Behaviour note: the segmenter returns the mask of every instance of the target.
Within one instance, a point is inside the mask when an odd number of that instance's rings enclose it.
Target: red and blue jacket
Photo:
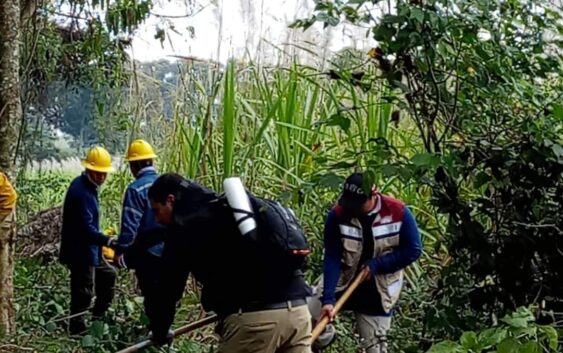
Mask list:
[[[323,269],[323,294],[321,299],[323,304],[334,304],[338,295],[351,281],[353,277],[363,265],[369,266],[372,274],[376,277],[376,281],[366,281],[356,291],[355,296],[359,305],[355,309],[371,315],[389,315],[390,311],[386,309],[389,298],[382,298],[381,291],[386,291],[388,287],[395,289],[389,279],[420,257],[422,252],[421,238],[414,217],[409,209],[401,202],[391,197],[376,194],[377,200],[375,208],[369,214],[356,218],[347,217],[340,206],[333,208],[328,214],[325,225],[324,236],[325,251]],[[401,281],[394,286],[402,287],[402,275],[393,277]],[[396,294],[390,293],[391,297]]]

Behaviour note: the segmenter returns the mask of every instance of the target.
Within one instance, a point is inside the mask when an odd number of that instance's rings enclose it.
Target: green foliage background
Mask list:
[[[561,12],[546,1],[398,1],[377,19],[365,8],[379,1],[345,0],[332,2],[318,1],[312,16],[295,22],[294,27],[306,28],[316,22],[332,27],[342,21],[364,26],[379,45],[368,54],[346,50],[336,55],[325,70],[302,65],[294,58],[291,65],[270,67],[232,61],[225,67],[212,62],[138,63],[129,61],[123,50],[126,43],[110,34],[128,34],[148,13],[148,3],[93,2],[81,10],[103,5],[108,21],[95,20],[78,31],[82,36],[72,40],[45,18],[38,18],[43,30],[29,33],[39,44],[32,50],[26,47],[24,85],[36,87],[25,97],[27,124],[22,139],[20,156],[22,167],[18,180],[20,221],[41,210],[60,204],[69,181],[76,175],[63,160],[58,172],[25,167],[30,160],[81,155],[81,149],[93,142],[103,143],[118,157],[123,155],[127,141],[140,136],[156,144],[159,170],[176,171],[220,191],[223,177],[238,174],[255,194],[279,199],[294,208],[302,220],[314,250],[307,276],[312,284],[321,272],[323,218],[334,202],[344,176],[361,168],[382,191],[404,200],[413,209],[422,232],[425,252],[421,260],[407,269],[407,284],[396,314],[390,340],[393,352],[557,352],[563,286],[560,280],[563,261],[559,244],[563,226],[560,209],[563,199],[563,134]],[[120,273],[120,286],[110,320],[93,324],[89,335],[81,339],[68,338],[63,330],[68,303],[67,271],[54,262],[42,263],[32,259],[16,260],[16,297],[18,309],[18,337],[8,339],[2,349],[32,348],[42,352],[115,351],[144,337],[141,303],[130,274]],[[122,163],[117,173],[111,176],[101,192],[103,227],[118,227],[122,193],[131,178]],[[211,328],[185,337],[174,347],[181,352],[208,352],[214,347]],[[340,339],[328,352],[355,352],[357,342],[350,316],[344,315],[339,321]],[[197,289],[191,285],[175,324],[194,321],[200,314]],[[58,127],[71,136],[67,149],[55,148],[51,132]],[[56,48],[48,55],[46,47]]]

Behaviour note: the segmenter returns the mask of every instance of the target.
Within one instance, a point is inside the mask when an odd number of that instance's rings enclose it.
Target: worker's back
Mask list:
[[[201,205],[196,216],[191,216],[184,226],[175,226],[169,235],[165,247],[165,253],[179,261],[177,266],[186,266],[202,286],[202,303],[206,310],[211,310],[221,314],[235,313],[239,308],[255,305],[274,303],[303,298],[311,294],[301,271],[294,271],[284,268],[255,242],[242,236],[237,227],[231,210],[223,202],[213,202],[205,206]]]
[[[91,182],[84,173],[74,179],[71,183],[65,197],[63,208],[61,237],[60,254],[60,262],[67,265],[85,265],[94,266],[99,264],[100,246],[92,244],[94,243],[87,238],[90,232],[89,227],[96,227],[95,231],[98,231],[99,217],[97,190],[96,186]]]
[[[162,230],[164,228],[157,223],[148,198],[148,191],[150,187],[158,177],[156,170],[151,165],[141,170],[134,181],[128,186],[125,193],[121,224],[122,225],[118,243],[128,246],[135,241],[145,243],[144,239],[138,239],[144,236],[150,236],[153,232]],[[159,257],[162,252],[163,244],[160,242],[145,249],[153,255]]]

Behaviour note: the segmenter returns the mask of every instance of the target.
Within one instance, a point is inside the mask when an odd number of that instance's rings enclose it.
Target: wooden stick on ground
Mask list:
[[[186,325],[174,330],[174,338],[184,334],[212,323],[216,321],[219,318],[215,315],[212,315],[205,318],[192,323]],[[116,353],[131,353],[139,351],[139,350],[147,348],[153,345],[153,342],[150,340],[146,340],[141,342],[122,350]]]
[[[334,316],[340,311],[344,304],[349,298],[354,291],[370,274],[369,269],[366,267],[361,271],[335,304],[334,309]],[[313,330],[312,335],[312,343],[316,340],[324,330],[330,319],[328,316],[323,316],[318,322]]]

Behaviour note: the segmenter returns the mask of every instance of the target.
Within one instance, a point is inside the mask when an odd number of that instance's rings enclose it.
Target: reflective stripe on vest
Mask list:
[[[362,230],[358,228],[351,226],[343,224],[339,225],[340,232],[342,236],[350,239],[362,241],[363,237],[362,236]]]
[[[394,235],[398,233],[401,227],[402,223],[402,221],[398,221],[400,222],[390,223],[391,224],[377,225],[373,227],[372,226],[372,231],[374,238],[386,237]]]

